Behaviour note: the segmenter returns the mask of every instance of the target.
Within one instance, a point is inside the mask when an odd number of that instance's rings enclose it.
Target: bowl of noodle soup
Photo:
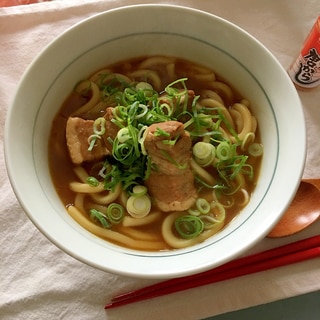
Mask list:
[[[290,204],[302,176],[306,150],[304,117],[298,96],[286,73],[269,51],[248,33],[224,19],[193,9],[169,5],[136,5],[104,12],[83,21],[63,33],[42,51],[25,72],[7,116],[5,142],[6,163],[11,183],[19,201],[34,224],[57,246],[80,261],[109,272],[144,278],[169,278],[204,271],[235,258],[267,235]],[[15,157],[23,152],[24,157]]]

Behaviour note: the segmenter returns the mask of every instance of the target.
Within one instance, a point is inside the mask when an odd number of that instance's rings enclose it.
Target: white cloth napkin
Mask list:
[[[156,282],[157,281],[128,278],[111,274],[95,269],[76,260],[58,249],[38,231],[28,219],[18,203],[10,186],[6,173],[3,150],[4,125],[6,112],[17,86],[18,81],[28,65],[39,51],[64,30],[83,19],[99,12],[125,5],[150,2],[127,0],[64,0],[16,7],[0,8],[0,135],[1,139],[0,160],[0,318],[5,320],[12,319],[140,319],[186,319],[199,319],[313,291],[320,290],[320,259],[313,260],[210,285],[107,311],[103,309],[104,305],[112,296]],[[267,1],[239,0],[177,0],[175,1],[151,1],[155,3],[169,3],[193,7],[213,13],[234,22],[252,34],[271,50],[286,69],[299,50],[305,38],[320,12],[320,2],[316,0],[273,0]],[[304,178],[320,178],[320,87],[310,92],[299,92],[304,108],[308,129],[308,140],[309,146]],[[318,222],[297,235],[281,239],[265,239],[251,249],[250,253],[277,246],[320,233],[320,223]]]

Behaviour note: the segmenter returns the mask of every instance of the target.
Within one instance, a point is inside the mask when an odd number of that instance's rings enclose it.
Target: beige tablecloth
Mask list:
[[[1,139],[0,160],[0,319],[12,319],[143,319],[199,319],[313,291],[320,290],[320,259],[313,260],[186,291],[108,311],[103,310],[104,304],[113,296],[119,293],[155,282],[151,280],[141,280],[114,275],[97,270],[78,261],[58,249],[41,234],[27,218],[17,201],[9,184],[4,163],[3,144],[4,127],[6,112],[21,76],[28,65],[39,51],[59,34],[77,22],[96,13],[124,5],[150,2],[130,0],[62,0],[16,7],[0,8],[0,135]],[[168,3],[189,6],[208,11],[234,22],[252,34],[271,50],[285,68],[290,64],[320,12],[320,0],[206,0],[176,0],[174,1],[153,1],[153,3]],[[320,178],[320,86],[315,91],[300,93],[307,121],[309,147],[306,167],[304,174],[305,178]],[[319,233],[320,229],[320,221],[300,234],[282,239],[265,239],[250,250],[250,253],[287,243]]]

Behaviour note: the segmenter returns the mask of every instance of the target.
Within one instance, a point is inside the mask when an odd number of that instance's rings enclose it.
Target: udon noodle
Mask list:
[[[54,119],[49,144],[49,162],[54,185],[70,216],[88,231],[104,239],[128,248],[151,251],[177,249],[195,245],[214,235],[239,214],[249,201],[257,181],[263,151],[256,118],[252,113],[250,102],[208,68],[177,58],[161,56],[152,56],[133,59],[109,66],[78,82]]]

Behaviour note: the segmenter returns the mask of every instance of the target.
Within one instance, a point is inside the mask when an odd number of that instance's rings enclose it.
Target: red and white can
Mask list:
[[[305,41],[302,49],[298,57],[292,64],[288,69],[288,73],[290,77],[294,83],[298,88],[306,89],[310,89],[320,85],[320,16],[319,16]]]

